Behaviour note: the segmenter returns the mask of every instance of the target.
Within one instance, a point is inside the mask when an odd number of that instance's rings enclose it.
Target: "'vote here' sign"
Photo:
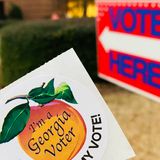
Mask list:
[[[160,102],[160,2],[145,0],[122,0],[124,1],[112,0],[109,1],[105,0],[100,0],[96,2],[98,7],[97,26],[97,34],[98,56],[98,72],[99,76],[121,86],[144,95],[156,100]]]

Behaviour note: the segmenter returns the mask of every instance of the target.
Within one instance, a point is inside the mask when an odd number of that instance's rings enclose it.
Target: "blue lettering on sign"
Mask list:
[[[144,60],[136,58],[135,60],[134,58],[134,65],[133,63],[134,73],[134,78],[136,79],[137,76],[140,75],[142,76],[144,84],[145,83],[147,83],[147,71],[146,73],[147,69],[147,64]]]
[[[160,81],[159,79],[159,84],[154,81],[154,78],[159,78],[160,80],[160,72],[159,73],[156,73],[155,70],[157,69],[158,70],[159,68],[159,72],[160,70],[160,64],[150,63],[150,65],[148,67],[148,74],[149,72],[148,80],[149,84],[150,84],[155,87],[158,88],[160,88]]]
[[[122,12],[119,8],[116,15],[115,13],[114,15],[114,8],[110,7],[112,8],[109,8],[109,15],[112,22],[113,28],[116,30],[118,28],[118,24],[119,22],[122,18],[122,13],[121,15]]]
[[[160,89],[160,64],[155,63],[151,62],[147,62],[141,58],[139,58],[123,54],[118,54],[115,58],[113,51],[110,51],[109,54],[110,64],[109,62],[109,67],[111,71],[115,72],[115,67],[116,67],[118,74],[119,74],[127,78],[129,78],[133,80],[137,80],[139,75],[142,77],[142,80],[144,83],[156,88]]]
[[[145,25],[146,27],[145,23],[146,17],[150,12],[149,10],[137,10],[137,14],[140,14],[141,16],[141,20],[140,31],[141,33],[145,33]]]
[[[133,78],[133,74],[129,72],[126,72],[128,71],[126,70],[131,71],[132,67],[132,65],[127,62],[134,60],[133,59],[131,56],[125,55],[127,56],[120,56],[120,66],[124,66],[119,68],[120,72],[120,74],[124,75],[124,76],[129,78]]]
[[[130,8],[126,8],[122,13],[122,26],[126,32],[133,32],[136,26],[136,15],[134,11]],[[125,22],[126,20],[126,18],[125,18],[127,14],[130,14],[132,18],[132,22],[131,26],[127,26]]]
[[[157,31],[157,27],[159,26],[160,28],[160,19],[157,19],[158,14],[160,17],[160,10],[155,10],[153,11],[152,12],[152,26],[151,24],[152,30],[152,34],[158,36],[160,36],[160,31]]]
[[[133,32],[138,28],[140,33],[144,34],[145,32],[145,31],[149,32],[153,35],[156,36],[160,36],[160,29],[158,29],[160,26],[160,17],[159,19],[160,14],[160,10],[140,9],[135,9],[137,10],[130,8],[119,8],[115,10],[114,11],[114,7],[110,7],[109,10],[109,14],[112,26],[114,30],[118,30],[118,27],[121,27],[125,32],[129,32],[129,33]],[[130,16],[132,19],[131,24],[129,27],[127,23],[126,23],[128,19],[127,20],[127,15],[131,15]],[[148,28],[146,29],[146,25],[150,25],[151,27],[150,31],[148,31]],[[140,17],[140,22],[138,21],[138,17]],[[150,19],[147,19],[148,18]]]

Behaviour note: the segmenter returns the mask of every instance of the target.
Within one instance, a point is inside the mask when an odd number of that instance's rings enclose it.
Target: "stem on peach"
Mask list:
[[[24,99],[28,101],[26,102],[29,102],[28,97],[29,99],[28,95],[20,95],[15,97],[14,97],[6,101],[6,104],[13,100],[18,99]]]
[[[45,82],[42,82],[44,83],[40,86],[43,88],[45,84]]]

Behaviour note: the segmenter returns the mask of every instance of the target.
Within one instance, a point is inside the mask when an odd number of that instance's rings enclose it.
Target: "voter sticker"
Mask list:
[[[110,81],[115,83],[121,86],[136,92],[144,95],[155,100],[160,101],[160,48],[160,28],[159,30],[160,22],[159,18],[160,14],[160,6],[158,1],[151,1],[140,0],[132,1],[126,0],[122,1],[114,0],[108,1],[102,0],[104,1],[97,1],[98,10],[97,25],[97,32],[98,58],[98,72],[99,76]]]
[[[0,137],[0,157],[5,160],[11,159],[14,160],[20,159],[31,160],[75,160],[104,159],[109,155],[114,158],[114,153],[119,147],[123,147],[116,153],[120,153],[120,157],[128,158],[132,157],[134,153],[126,139],[123,133],[120,129],[112,116],[111,112],[107,108],[101,97],[73,50],[70,50],[65,53],[52,60],[46,64],[28,74],[0,91],[0,102],[1,106],[0,111],[1,132]],[[66,61],[70,60],[72,67],[68,65],[63,69]],[[115,148],[112,149],[117,141],[116,139],[118,139],[117,149]],[[116,132],[115,139],[112,138],[112,132]],[[73,64],[77,71],[72,71]],[[55,68],[59,68],[58,72]],[[6,153],[10,151],[10,155]]]

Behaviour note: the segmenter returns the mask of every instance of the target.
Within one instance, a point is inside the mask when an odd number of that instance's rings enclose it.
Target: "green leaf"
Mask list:
[[[33,89],[29,92],[28,96],[29,94],[29,97],[34,97],[40,95],[43,91],[44,90],[43,87],[38,87]]]
[[[18,106],[17,106],[14,108],[9,112],[4,120],[4,121],[1,133],[0,134],[0,143],[4,143],[9,141],[15,137],[21,132],[22,132],[26,125],[30,116],[30,108],[28,103],[24,103],[26,104],[22,104]]]
[[[44,92],[51,95],[54,95],[55,90],[54,87],[54,79],[52,79],[52,81],[51,79],[45,88],[44,87]]]
[[[48,103],[53,100],[55,99],[54,92],[55,92],[54,85],[54,79],[50,80],[46,86],[46,87],[43,88],[43,85],[40,87],[35,88],[30,91],[28,95],[29,95],[29,99],[30,99],[40,104],[44,104]]]
[[[64,83],[63,83],[58,87],[56,88],[55,93],[56,99],[62,99],[70,103],[72,103],[77,104],[77,102],[74,97],[72,92],[71,89],[68,84]]]
[[[31,98],[32,100],[40,104],[45,104],[50,102],[55,99],[55,96],[53,95],[45,94],[41,94],[41,95]]]

